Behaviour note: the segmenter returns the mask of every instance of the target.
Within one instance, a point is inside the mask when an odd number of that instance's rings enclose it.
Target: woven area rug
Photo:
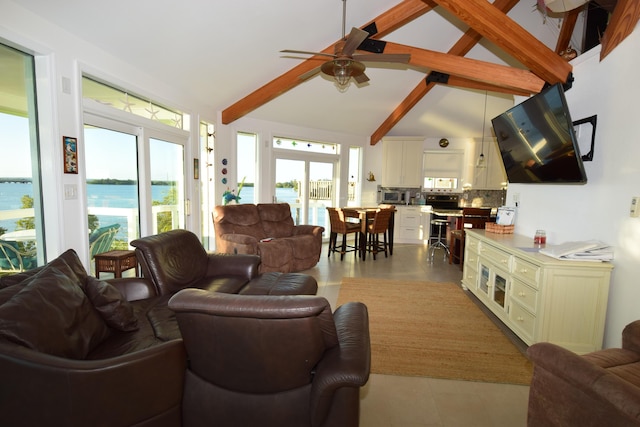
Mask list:
[[[362,278],[343,278],[338,299],[338,306],[349,301],[360,301],[368,305],[372,354],[372,373],[407,376],[421,376],[439,378],[529,385],[532,373],[532,364],[482,311],[469,298],[459,286],[451,283],[415,282]]]

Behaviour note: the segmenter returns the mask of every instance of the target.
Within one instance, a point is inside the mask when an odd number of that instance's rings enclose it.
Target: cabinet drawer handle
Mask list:
[[[506,264],[508,261],[508,259],[501,259],[501,261],[499,261],[503,264]]]
[[[517,294],[521,297],[525,297],[526,295],[527,294],[523,291],[521,291]]]
[[[524,268],[523,268],[519,271],[522,273],[527,273],[528,271],[528,269]]]
[[[522,322],[524,322],[524,318],[522,316],[518,316],[517,319],[517,321]]]

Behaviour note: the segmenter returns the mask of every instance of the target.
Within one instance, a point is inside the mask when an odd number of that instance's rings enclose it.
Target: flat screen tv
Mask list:
[[[560,83],[549,87],[491,120],[509,183],[564,183],[585,184],[587,180],[563,89]]]

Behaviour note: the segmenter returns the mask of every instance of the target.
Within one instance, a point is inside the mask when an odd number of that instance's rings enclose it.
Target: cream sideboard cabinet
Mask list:
[[[612,267],[611,263],[562,261],[538,253],[533,247],[533,238],[514,234],[495,234],[480,230],[466,230],[465,251],[462,286],[470,291],[508,327],[528,345],[540,342],[551,342],[578,353],[592,352],[602,348],[610,278]]]
[[[422,184],[423,138],[395,137],[386,137],[382,139],[383,147],[383,159],[382,182],[382,187],[399,187],[420,188]]]

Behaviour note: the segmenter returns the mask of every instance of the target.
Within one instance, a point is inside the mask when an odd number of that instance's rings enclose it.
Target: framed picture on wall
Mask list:
[[[77,148],[77,138],[63,136],[63,151],[64,173],[71,174],[78,174]]]

